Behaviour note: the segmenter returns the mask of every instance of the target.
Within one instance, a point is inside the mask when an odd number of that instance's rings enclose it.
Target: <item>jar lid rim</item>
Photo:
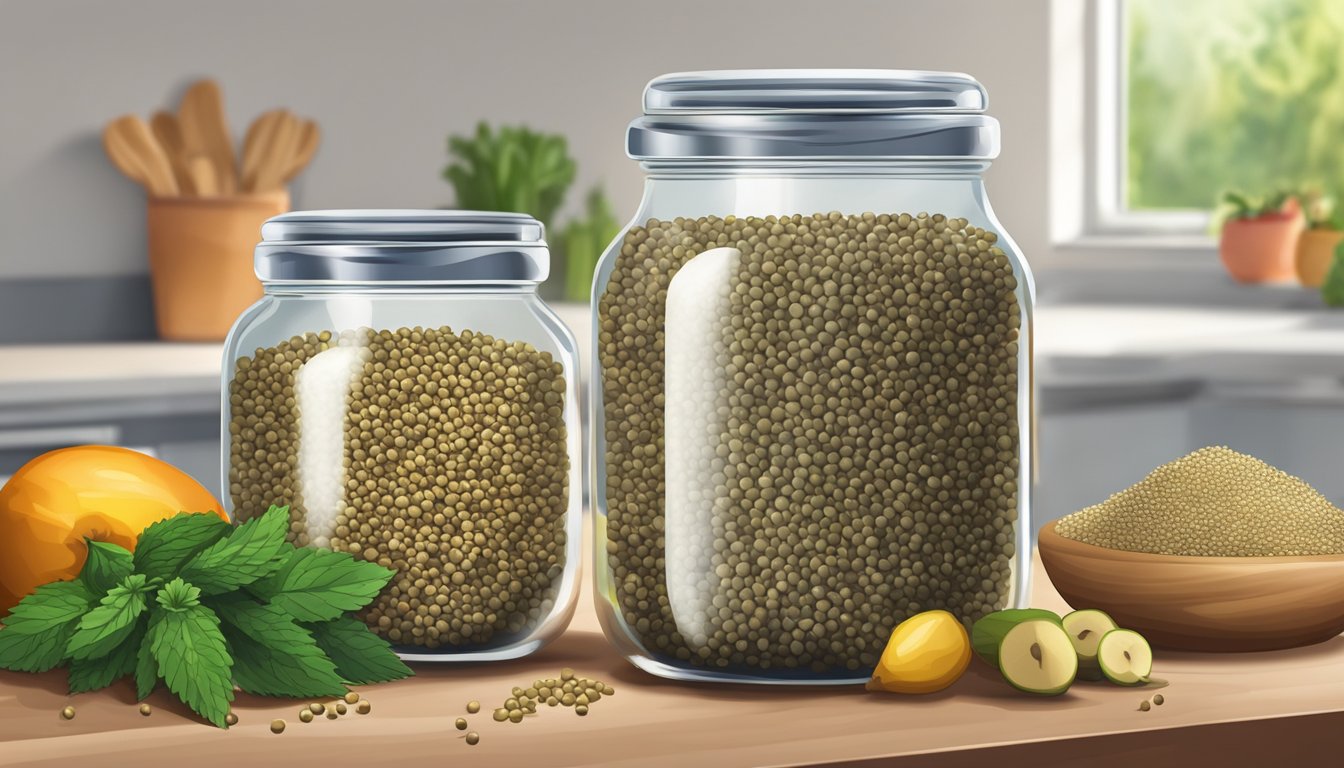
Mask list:
[[[979,82],[965,73],[908,70],[813,69],[809,70],[728,70],[674,73],[655,78],[644,88],[643,115],[631,122],[627,131],[627,155],[638,160],[677,159],[829,158],[866,159],[941,158],[993,159],[999,152],[999,122],[985,114],[989,94]]]
[[[973,76],[961,72],[893,69],[757,69],[693,71],[664,74],[648,82],[643,93],[643,114],[810,114],[983,113],[988,107],[988,92]]]
[[[461,210],[351,209],[341,210],[296,211],[271,218],[264,223],[254,257],[255,274],[264,282],[414,282],[448,284],[539,283],[549,275],[549,255],[542,223],[527,214]]]

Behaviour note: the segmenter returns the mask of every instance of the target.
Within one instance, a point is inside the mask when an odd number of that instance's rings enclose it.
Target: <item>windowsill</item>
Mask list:
[[[1049,258],[1033,265],[1038,299],[1041,304],[1129,304],[1257,310],[1310,310],[1324,307],[1318,290],[1294,283],[1242,284],[1232,280],[1219,260],[1217,241],[1204,233],[1154,233],[1088,234],[1053,242]]]
[[[1112,233],[1091,233],[1058,241],[1053,244],[1056,253],[1066,254],[1073,253],[1086,254],[1086,261],[1096,261],[1097,252],[1125,252],[1129,258],[1138,257],[1139,261],[1168,262],[1174,254],[1179,257],[1178,262],[1204,260],[1217,252],[1217,241],[1205,233],[1116,232]]]

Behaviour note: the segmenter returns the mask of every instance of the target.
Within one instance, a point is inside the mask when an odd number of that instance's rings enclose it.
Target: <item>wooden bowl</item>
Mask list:
[[[1239,652],[1283,649],[1322,642],[1344,632],[1344,555],[1288,557],[1191,557],[1128,552],[1095,546],[1059,536],[1053,522],[1040,529],[1038,544],[1043,565],[1059,594],[1075,609],[1096,608],[1107,612],[1122,627],[1137,630],[1154,645],[1175,649],[1211,652]]]

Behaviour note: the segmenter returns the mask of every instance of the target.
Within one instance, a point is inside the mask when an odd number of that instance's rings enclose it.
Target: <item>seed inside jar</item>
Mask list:
[[[429,648],[478,646],[525,632],[551,612],[564,564],[569,471],[563,367],[548,352],[474,331],[418,328],[306,333],[239,359],[230,387],[230,491],[237,516],[245,521],[278,500],[290,502],[292,543],[334,548],[392,569],[397,575],[382,595],[360,615],[376,632],[395,644]]]
[[[1018,507],[1021,306],[1012,263],[992,232],[944,214],[834,214],[653,220],[626,233],[600,300],[598,337],[606,446],[607,552],[618,609],[647,650],[695,666],[819,674],[856,673],[873,667],[893,626],[917,612],[943,608],[969,623],[1005,605],[1011,593]],[[720,260],[692,290],[723,293],[702,301],[717,317],[701,344],[680,345],[696,358],[668,359],[668,326],[669,288],[680,270],[700,254]],[[684,439],[711,447],[688,458],[699,481],[670,488],[666,429],[693,429]],[[666,381],[690,368],[708,372],[686,388],[704,416],[665,424],[666,413],[684,406],[667,402]],[[699,517],[691,521],[667,519],[669,497]],[[668,532],[678,525],[701,532],[675,539]],[[696,599],[673,603],[669,585]]]

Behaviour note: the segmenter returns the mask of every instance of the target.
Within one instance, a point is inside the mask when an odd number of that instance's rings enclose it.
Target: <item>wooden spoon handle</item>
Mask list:
[[[316,123],[310,120],[301,120],[296,152],[290,159],[288,168],[283,175],[282,182],[287,183],[300,173],[309,163],[315,154],[320,143],[320,131]]]
[[[278,109],[266,112],[256,118],[248,129],[244,140],[241,179],[242,189],[247,192],[258,192],[257,182],[267,155],[270,151],[276,135],[288,114],[284,109]]]
[[[151,131],[165,153],[179,188],[185,191],[191,191],[191,181],[186,165],[186,155],[182,142],[181,130],[176,116],[172,113],[160,110],[154,113],[150,121]]]
[[[186,160],[186,167],[191,180],[192,191],[196,196],[205,197],[218,196],[221,192],[212,159],[203,155],[194,155]]]
[[[106,127],[104,133],[104,149],[115,165],[131,178],[143,184],[151,195],[160,197],[176,195],[179,191],[169,160],[149,128],[140,117],[132,115],[126,115],[115,120]]]
[[[299,120],[286,111],[278,120],[274,130],[263,148],[251,189],[256,192],[271,192],[281,188],[292,161],[298,150],[301,131]]]
[[[238,188],[236,162],[232,141],[224,115],[221,92],[217,83],[208,79],[195,82],[184,95],[179,110],[184,146],[189,155],[204,155],[212,162],[220,191],[224,194],[233,194]]]

